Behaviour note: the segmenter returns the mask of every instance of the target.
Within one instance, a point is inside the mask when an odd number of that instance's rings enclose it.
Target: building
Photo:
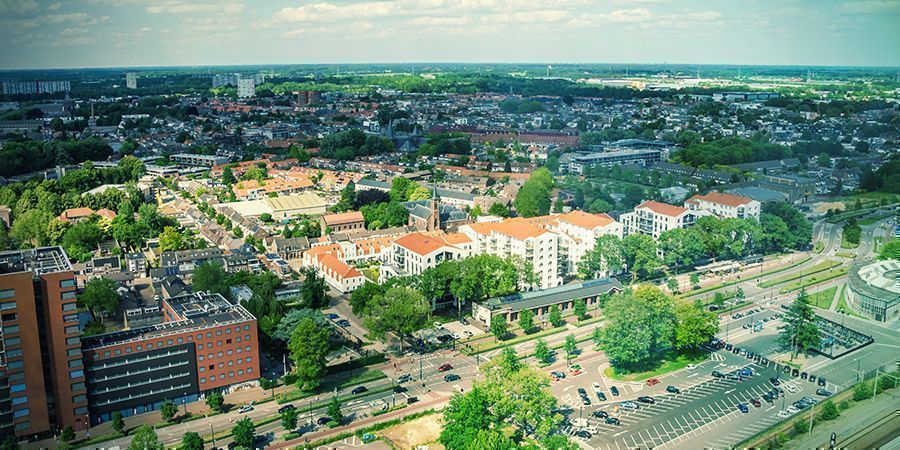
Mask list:
[[[223,211],[228,208],[232,209],[238,214],[244,217],[258,217],[264,214],[269,214],[275,221],[286,221],[297,216],[320,216],[326,213],[326,204],[321,197],[313,193],[302,193],[291,195],[215,205],[216,208]]]
[[[177,164],[212,167],[218,165],[226,164],[230,161],[228,157],[211,155],[206,155],[183,153],[170,155],[169,159]]]
[[[504,257],[517,256],[532,264],[533,269],[537,279],[537,285],[544,289],[561,285],[563,280],[559,267],[559,235],[549,230],[537,226],[528,219],[519,218],[500,221],[474,223],[461,226],[459,230],[473,241],[473,254],[489,254]]]
[[[323,234],[342,232],[350,230],[354,230],[365,229],[365,221],[361,212],[357,211],[351,211],[343,213],[325,215],[321,219]]]
[[[646,166],[662,160],[662,152],[659,150],[636,150],[628,149],[626,150],[580,154],[574,156],[569,163],[568,169],[570,173],[581,175],[589,174],[591,170],[598,168],[612,167],[618,165],[634,164],[642,166]]]
[[[611,235],[622,238],[624,233],[622,224],[616,221],[606,214],[591,214],[578,210],[574,210],[568,213],[557,216],[552,216],[555,221],[549,228],[559,235],[560,258],[559,265],[563,275],[574,275],[577,271],[578,265],[587,253],[594,249],[598,236]]]
[[[237,84],[237,93],[239,98],[251,98],[255,96],[255,79],[251,78],[239,78]]]
[[[169,276],[174,275],[190,275],[199,265],[210,263],[225,266],[222,249],[217,248],[205,248],[207,249],[173,251],[163,252],[160,256],[160,267],[165,275]]]
[[[867,261],[855,264],[850,271],[846,298],[848,306],[857,312],[881,322],[889,322],[896,321],[900,315],[900,261],[894,260],[885,260],[876,262]]]
[[[0,355],[0,430],[7,436],[48,435],[64,426],[71,426],[77,430],[86,429],[89,417],[86,383],[81,350],[81,332],[76,295],[76,282],[73,269],[64,251],[59,246],[19,251],[0,252],[0,321],[2,328]]]
[[[126,269],[131,272],[140,276],[146,275],[148,264],[146,256],[140,252],[134,252],[123,255],[126,263]]]
[[[85,337],[81,346],[84,356],[91,423],[96,424],[111,420],[113,413],[118,412],[125,417],[158,409],[164,401],[170,400],[178,404],[197,400],[201,393],[228,390],[240,385],[255,383],[260,374],[257,328],[256,319],[242,306],[231,303],[219,294],[188,293],[161,301],[162,323]]]
[[[364,284],[366,278],[360,271],[353,267],[342,261],[335,255],[330,253],[326,253],[312,259],[312,263],[316,270],[325,280],[330,286],[342,294],[350,293]]]
[[[780,97],[778,93],[774,92],[738,91],[740,92],[729,92],[713,93],[712,99],[718,101],[763,101]]]
[[[678,206],[652,201],[645,201],[634,208],[633,212],[622,214],[620,218],[624,228],[624,235],[639,233],[652,236],[657,241],[663,232],[679,228],[686,228],[694,224],[697,217],[711,214],[705,211],[694,211]]]
[[[133,72],[129,72],[127,73],[126,74],[126,87],[129,89],[137,89],[137,74]]]
[[[808,201],[810,197],[814,196],[816,192],[816,181],[806,177],[791,175],[768,175],[762,180],[757,182],[757,186],[776,191],[781,192],[787,196],[790,203],[798,203]]]
[[[395,275],[417,275],[445,261],[464,258],[471,254],[470,239],[461,234],[446,235],[442,233],[431,235],[415,232],[400,237],[394,240],[390,248],[388,259],[391,267],[386,278]]]
[[[508,324],[518,320],[522,311],[531,310],[534,314],[537,323],[547,323],[550,307],[557,306],[561,312],[573,308],[576,300],[584,300],[587,306],[596,305],[599,301],[599,296],[621,292],[623,287],[617,280],[609,278],[603,278],[546,289],[529,292],[523,292],[502,297],[492,298],[480,304],[473,304],[472,313],[473,318],[489,326],[493,317],[498,316],[504,316]]]
[[[54,81],[2,81],[2,89],[4,95],[16,95],[39,94],[62,92],[68,92],[70,89],[70,81],[65,80],[56,80]]]
[[[750,198],[729,194],[712,191],[705,195],[696,195],[692,197],[684,202],[684,207],[693,211],[706,211],[723,218],[735,218],[746,219],[751,218],[759,221],[761,210],[761,203]]]

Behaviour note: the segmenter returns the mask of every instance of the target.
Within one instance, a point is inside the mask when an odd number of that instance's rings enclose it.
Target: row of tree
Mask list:
[[[369,135],[358,129],[352,129],[331,134],[321,139],[318,155],[322,157],[340,160],[352,160],[359,156],[363,156],[374,155],[394,151],[393,143],[388,139],[373,135]]]
[[[93,137],[82,140],[44,141],[18,140],[6,142],[0,149],[0,159],[3,163],[0,167],[0,176],[9,177],[20,175],[57,166],[79,164],[84,161],[97,160],[105,160],[112,155],[112,148],[100,138]]]

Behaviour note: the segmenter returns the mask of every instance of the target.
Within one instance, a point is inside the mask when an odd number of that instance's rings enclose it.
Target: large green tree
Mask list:
[[[183,435],[180,450],[204,450],[204,440],[197,432],[189,431]]]
[[[137,429],[128,447],[128,450],[162,450],[166,447],[160,442],[156,433],[152,426],[148,425],[143,425]]]
[[[532,173],[529,178],[522,186],[517,193],[513,203],[519,215],[525,217],[531,217],[541,215],[546,215],[550,210],[551,205],[550,192],[553,186],[553,181],[552,174],[545,168],[540,168]]]
[[[696,348],[709,342],[712,337],[717,333],[719,329],[718,316],[714,313],[707,311],[699,300],[692,303],[681,303],[676,306],[675,311],[676,324],[674,340],[677,348],[682,349]]]
[[[256,427],[252,420],[248,417],[244,417],[236,422],[232,430],[232,438],[236,444],[244,448],[252,448],[253,444],[253,440],[256,432]]]
[[[623,293],[615,296],[607,303],[604,312],[606,318],[602,334],[602,346],[613,366],[618,369],[631,370],[638,369],[656,360],[658,354],[672,346],[675,321],[674,302],[655,286],[640,285],[631,293]]]
[[[85,284],[85,289],[78,297],[79,304],[91,311],[95,319],[102,321],[105,316],[112,314],[116,311],[119,303],[119,296],[116,290],[116,285],[114,281],[103,277],[98,277],[90,280]]]
[[[329,329],[321,327],[312,319],[307,317],[302,319],[297,325],[292,334],[288,346],[289,353],[294,365],[294,370],[297,377],[297,385],[301,390],[310,391],[319,386],[325,373],[325,358],[329,350]]]
[[[578,273],[580,278],[585,279],[592,279],[601,274],[607,275],[616,273],[624,268],[624,258],[622,240],[614,235],[603,235],[596,239],[594,248],[586,253],[582,259],[578,264]]]
[[[194,291],[209,291],[220,294],[226,297],[230,297],[230,292],[228,281],[228,276],[222,264],[216,263],[204,263],[196,267],[191,277],[192,287]]]
[[[639,274],[646,276],[650,275],[659,268],[662,263],[657,254],[657,246],[652,237],[642,234],[632,234],[622,239],[622,250],[623,258],[632,275],[632,281],[636,280]]]
[[[797,297],[790,305],[783,318],[783,324],[780,328],[779,342],[790,349],[792,360],[799,352],[808,353],[820,345],[820,335],[819,328],[816,323],[816,315],[808,301],[808,295],[802,288]]]
[[[381,298],[381,302],[373,306],[372,313],[367,321],[373,331],[380,334],[388,331],[397,335],[400,339],[401,351],[403,340],[415,331],[421,329],[426,323],[431,308],[419,291],[406,287],[389,288]]]

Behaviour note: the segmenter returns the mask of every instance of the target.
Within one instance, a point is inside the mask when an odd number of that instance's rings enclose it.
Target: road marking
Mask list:
[[[726,391],[722,394],[725,395],[726,395],[731,393],[735,391],[736,391],[736,389],[732,389],[727,391]]]
[[[698,372],[693,374],[692,374],[686,377],[687,378],[692,378],[701,374]]]

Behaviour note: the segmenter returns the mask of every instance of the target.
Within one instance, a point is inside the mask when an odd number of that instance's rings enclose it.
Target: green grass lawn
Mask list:
[[[845,235],[842,235],[841,246],[842,249],[853,249],[858,248],[859,244],[857,243],[853,243],[846,240]]]
[[[814,275],[808,276],[784,286],[780,290],[781,293],[786,293],[794,291],[845,275],[847,274],[848,270],[846,267],[839,267],[823,273],[818,273]]]
[[[827,261],[823,261],[813,266],[798,273],[789,274],[773,279],[764,281],[759,283],[759,287],[766,288],[774,286],[801,278],[805,278],[813,274],[827,270],[832,267],[838,266],[842,263],[832,260]]]
[[[375,283],[378,283],[379,277],[379,268],[376,266],[372,266],[360,269],[360,272],[364,274],[369,280]]]
[[[820,241],[818,241],[814,244],[814,248],[813,251],[818,254],[823,252],[822,251],[824,250],[825,246],[824,242]]]
[[[887,212],[878,213],[860,220],[858,222],[859,225],[870,225],[875,223],[885,218],[893,216],[895,212],[889,211],[885,211]]]
[[[671,355],[666,355],[657,368],[642,372],[638,372],[620,373],[611,367],[606,368],[603,373],[605,377],[620,381],[640,381],[648,378],[660,376],[683,368],[690,364],[698,364],[708,359],[708,353],[704,352],[697,354],[680,354],[671,359]]]
[[[837,287],[833,287],[826,290],[810,295],[809,300],[810,305],[818,308],[827,310],[830,309]]]
[[[854,258],[856,257],[856,253],[847,251],[842,251],[840,252],[836,252],[835,255],[836,256],[844,258]]]

